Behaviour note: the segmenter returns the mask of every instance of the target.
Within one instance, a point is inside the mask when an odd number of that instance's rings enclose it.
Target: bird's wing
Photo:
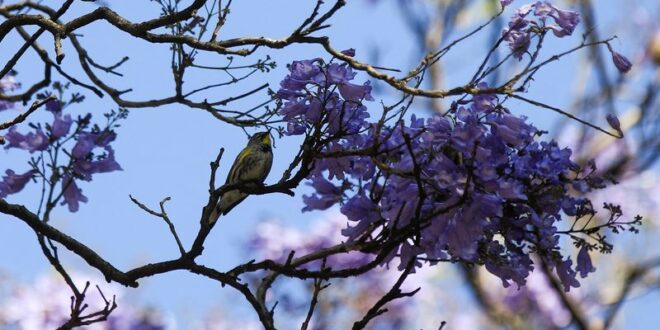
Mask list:
[[[264,163],[265,170],[259,179],[260,182],[264,182],[269,173],[271,169],[273,160],[273,156],[272,152],[266,154],[266,159],[264,160],[265,164]]]
[[[251,148],[244,148],[237,156],[227,176],[226,183],[235,183],[239,181],[240,177],[239,173],[237,173],[237,170],[239,166],[252,152]]]

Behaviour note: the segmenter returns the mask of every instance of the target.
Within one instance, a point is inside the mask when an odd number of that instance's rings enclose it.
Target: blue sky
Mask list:
[[[234,157],[247,142],[242,130],[223,124],[205,112],[175,105],[152,109],[134,109],[119,130],[115,150],[123,171],[96,176],[93,183],[80,185],[89,200],[76,214],[60,208],[54,215],[54,225],[87,244],[121,269],[128,269],[144,263],[177,257],[178,251],[164,223],[138,209],[128,198],[129,193],[153,208],[166,196],[173,198],[166,208],[187,248],[196,234],[200,212],[207,199],[209,164],[222,146],[226,149],[218,177],[221,184]],[[417,49],[394,4],[387,1],[373,6],[370,1],[351,1],[332,20],[333,27],[327,30],[336,49],[355,48],[359,59],[369,61],[378,53],[378,65],[407,69],[415,63]],[[145,43],[117,32],[107,24],[101,23],[82,28],[81,42],[98,63],[113,63],[129,52],[132,58],[119,70],[126,75],[121,80],[105,76],[111,83],[135,90],[126,97],[143,99],[169,95],[172,91],[168,46]],[[287,223],[304,228],[322,215],[318,213],[300,213],[303,186],[294,198],[284,195],[252,196],[214,227],[200,262],[223,269],[249,260],[240,246],[249,238],[254,223],[265,218],[278,218]],[[173,314],[181,326],[205,314],[208,308],[239,297],[215,283],[180,271],[141,280],[141,288],[133,293],[134,297]],[[311,1],[290,0],[285,2],[271,1],[236,1],[222,37],[227,38],[244,35],[264,35],[275,38],[285,37],[312,8]],[[40,252],[33,233],[18,221],[5,221],[6,216],[0,214],[0,268],[14,277],[28,281],[50,269]],[[286,73],[285,64],[293,60],[325,56],[319,46],[296,45],[282,50],[261,49],[255,56],[270,55],[278,64],[277,69],[228,88],[207,91],[201,98],[218,99],[241,93],[266,81],[274,90]],[[565,106],[565,100],[571,97],[570,77],[579,63],[576,55],[548,67],[540,76],[530,96],[557,106]],[[446,59],[450,82],[460,82],[463,75],[471,73],[483,50],[481,43],[484,33]],[[152,2],[116,1],[110,7],[132,21],[158,14],[159,8]],[[275,162],[267,183],[277,180],[300,143],[293,137],[276,141]],[[509,106],[526,115],[541,129],[548,129],[558,117],[552,113],[511,102]],[[108,97],[100,99],[89,93],[87,101],[70,109],[75,113],[91,112],[96,116],[116,107]],[[227,80],[227,75],[192,72],[184,78],[191,88]],[[27,169],[25,154],[2,151],[2,169]],[[17,67],[21,81],[42,72],[34,55],[28,55]],[[34,207],[38,188],[33,184],[8,200]],[[0,59],[3,64],[20,45],[16,34],[4,41]],[[65,45],[64,68],[75,74],[80,74],[74,52]],[[548,49],[565,49],[580,41],[578,37],[548,44]],[[204,55],[198,60],[206,65],[221,65],[226,62],[218,55]],[[68,17],[92,10],[94,5],[77,1]],[[237,104],[237,108],[248,108],[266,99],[265,93]],[[85,263],[76,257],[66,256],[64,261],[75,269],[88,270]],[[604,10],[601,22],[606,26],[618,14],[613,10]],[[47,36],[39,40],[50,52],[52,43]],[[627,44],[624,39],[614,43],[625,51]],[[40,113],[31,118],[47,120],[49,114]],[[355,80],[364,81],[368,77],[361,72]],[[607,27],[600,31],[605,36],[611,29]],[[393,94],[379,95],[387,101]],[[517,0],[512,7],[524,3]]]

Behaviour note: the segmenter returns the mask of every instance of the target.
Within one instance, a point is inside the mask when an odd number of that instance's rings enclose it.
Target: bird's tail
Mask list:
[[[242,193],[238,190],[232,190],[225,193],[217,204],[213,209],[209,217],[209,223],[214,224],[218,220],[221,215],[225,215],[227,213],[240,202],[248,196],[244,193]]]

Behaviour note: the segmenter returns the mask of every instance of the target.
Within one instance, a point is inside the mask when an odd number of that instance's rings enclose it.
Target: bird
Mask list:
[[[270,132],[258,132],[251,136],[246,147],[239,153],[233,163],[226,180],[225,185],[246,182],[254,182],[263,183],[271,170],[273,156]],[[210,224],[214,224],[221,215],[225,215],[246,198],[248,194],[236,189],[226,192],[222,195],[208,218]]]

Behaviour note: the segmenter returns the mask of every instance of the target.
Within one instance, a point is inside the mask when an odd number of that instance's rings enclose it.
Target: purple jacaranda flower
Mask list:
[[[481,93],[473,96],[471,104],[472,111],[478,113],[480,112],[487,113],[493,110],[496,104],[497,100],[497,96],[493,94],[485,93]],[[482,82],[477,85],[477,89],[484,90],[489,87],[486,82]]]
[[[503,114],[498,116],[493,120],[496,124],[491,127],[492,132],[506,142],[513,146],[517,146],[523,143],[527,143],[531,142],[531,137],[537,130],[532,126],[526,123],[526,117],[522,116],[522,117],[515,116],[508,114]]]
[[[349,161],[352,162],[350,166],[345,172],[350,175],[354,178],[361,178],[367,180],[372,178],[375,173],[376,167],[373,162],[369,157],[363,157],[358,156],[354,157],[349,157]]]
[[[345,55],[350,57],[354,57],[356,53],[355,49],[351,48],[347,49],[340,52]]]
[[[507,199],[512,199],[527,200],[527,196],[524,192],[524,188],[521,182],[516,181],[512,180],[503,180],[499,182],[499,186],[497,190],[502,198]]]
[[[607,114],[606,117],[606,119],[608,123],[610,126],[611,127],[616,130],[619,131],[621,130],[620,122],[618,118],[615,115],[611,114]]]
[[[366,120],[370,114],[366,111],[366,107],[350,102],[343,102],[338,108],[330,111],[328,116],[329,130],[329,134],[336,134],[340,133],[349,134],[356,134],[365,126]]]
[[[573,261],[569,258],[565,259],[567,260],[559,261],[555,266],[555,270],[557,275],[562,283],[564,287],[564,292],[569,292],[571,287],[575,287],[576,288],[580,287],[580,283],[576,280],[576,272],[571,268]]]
[[[314,210],[325,210],[338,202],[341,198],[342,191],[331,182],[319,175],[318,175],[311,178],[309,185],[315,189],[315,194],[311,195],[303,195],[303,201],[306,206],[301,210],[304,212]]]
[[[327,79],[327,83],[332,84],[342,84],[354,79],[356,73],[352,71],[352,69],[345,64],[334,63],[330,63],[325,70],[325,75],[324,80]],[[323,81],[316,81],[320,83]]]
[[[584,279],[589,273],[597,271],[596,269],[592,264],[591,258],[586,245],[583,245],[578,254],[577,259],[577,263],[576,270],[580,275]]]
[[[621,73],[625,73],[629,72],[632,66],[632,64],[626,57],[619,53],[614,51],[612,51],[612,58],[613,62],[616,67]]]
[[[66,135],[69,133],[73,121],[70,115],[64,115],[64,116],[60,113],[55,113],[54,116],[54,120],[51,126],[51,133],[53,138],[57,139]]]
[[[366,81],[363,85],[359,85],[346,82],[338,84],[338,89],[342,97],[347,100],[356,101],[367,100],[372,101],[374,100],[371,94],[372,87],[369,81]]]
[[[485,263],[486,270],[500,278],[500,279],[504,288],[511,286],[510,280],[517,284],[518,288],[526,284],[526,279],[534,268],[533,263],[529,256],[518,252],[511,251],[505,258],[498,258],[496,262],[492,260],[487,260]],[[490,255],[497,255],[501,256],[506,251],[504,246],[497,242],[491,242],[488,246],[488,251]]]
[[[460,123],[456,125],[452,133],[451,141],[453,146],[459,151],[467,153],[471,153],[474,146],[475,141],[482,137],[485,131],[484,127],[474,122],[469,122],[467,123]]]
[[[12,169],[7,169],[2,179],[3,179],[0,183],[0,198],[6,198],[7,195],[16,193],[22,190],[36,172],[35,170],[30,170],[25,173],[21,174],[16,174]]]
[[[295,61],[288,67],[290,72],[280,84],[280,89],[277,93],[278,97],[284,99],[294,99],[297,97],[306,95],[302,91],[308,83],[312,83],[315,76],[319,75],[321,71],[319,63],[320,59],[315,59],[299,61]]]
[[[92,150],[96,147],[105,147],[116,138],[116,134],[111,131],[103,131],[98,133],[83,132],[79,134],[77,138],[77,142],[71,152],[73,157],[78,159],[87,157]]]
[[[421,137],[426,141],[437,145],[442,144],[447,142],[450,137],[450,133],[452,129],[452,123],[448,119],[443,116],[435,115],[427,120],[426,126],[426,130]]]
[[[572,34],[580,21],[580,17],[578,13],[574,11],[567,10],[563,10],[555,7],[552,8],[554,9],[551,13],[547,14],[552,17],[559,26],[560,29],[551,28],[556,37],[562,37],[567,36]]]
[[[500,3],[502,7],[505,7],[509,5],[514,1],[512,0],[500,0]]]
[[[11,109],[14,107],[14,103],[12,102],[7,101],[3,100],[0,100],[0,111],[7,110],[7,109]]]
[[[399,271],[403,271],[411,260],[415,259],[414,264],[413,271],[410,273],[414,273],[415,268],[423,266],[422,264],[416,257],[424,252],[422,248],[408,243],[409,242],[405,242],[400,245],[399,254],[400,262],[397,268]]]
[[[16,329],[56,329],[69,320],[71,311],[70,301],[71,291],[64,281],[55,272],[47,272],[38,276],[30,283],[22,283],[15,281],[5,281],[3,287],[6,291],[0,304],[0,327]],[[114,297],[123,308],[114,309],[103,323],[91,324],[84,329],[131,330],[166,329],[164,320],[157,312],[150,308],[134,305],[127,300],[124,288],[117,284],[104,284],[105,280],[101,276],[76,272],[69,270],[69,274],[77,287],[84,287],[86,283],[99,286],[99,290],[87,290],[85,298],[85,311],[92,313],[102,310],[106,307],[104,301],[104,297]]]
[[[61,112],[62,108],[61,102],[60,101],[55,99],[56,100],[51,100],[46,103],[46,110],[55,114]]]
[[[15,148],[23,148],[22,145],[27,145],[27,141],[26,143],[25,140],[26,136],[18,132],[16,126],[12,126],[14,127],[10,127],[6,134],[4,136],[5,140],[7,144],[4,149]]]
[[[4,149],[15,148],[26,150],[32,153],[36,151],[42,151],[47,149],[49,144],[48,137],[43,132],[41,128],[36,128],[35,131],[24,135],[18,132],[15,126],[10,128],[7,134],[5,135],[5,139],[8,143]]]
[[[308,107],[304,103],[298,102],[286,102],[283,108],[278,112],[282,115],[285,120],[289,120],[297,116],[300,116],[304,114],[308,111]]]
[[[618,118],[618,117],[613,114],[606,114],[606,119],[611,128],[612,128],[617,131],[617,132],[621,138],[624,134],[621,128],[620,122]]]
[[[287,123],[287,130],[284,134],[289,136],[294,135],[300,135],[305,133],[307,129],[307,127],[301,123],[299,122],[291,121]]]
[[[367,226],[369,226],[375,221],[381,218],[378,207],[373,201],[362,194],[358,194],[347,201],[341,208],[341,213],[345,215],[351,221],[356,222],[356,226],[349,226],[342,230],[342,234],[350,240],[356,239],[359,235],[363,233]]]
[[[566,216],[578,216],[584,213],[585,199],[571,197],[574,185],[586,184],[586,190],[594,188],[597,177],[584,178],[579,166],[571,160],[572,150],[560,147],[555,141],[535,141],[542,134],[522,116],[515,116],[501,104],[495,95],[483,93],[455,102],[447,114],[433,116],[427,119],[411,115],[410,121],[393,120],[377,127],[370,119],[366,106],[359,103],[365,98],[360,85],[347,85],[356,75],[347,65],[336,63],[325,64],[315,61],[320,71],[299,91],[301,95],[284,100],[280,113],[287,123],[289,131],[297,134],[318,132],[322,140],[318,157],[309,176],[314,193],[303,197],[305,210],[326,209],[338,203],[351,223],[340,232],[350,241],[375,233],[409,229],[419,220],[425,223],[410,238],[420,239],[415,245],[403,241],[383,259],[382,265],[397,257],[405,265],[405,259],[420,256],[433,260],[451,258],[483,264],[507,286],[512,281],[521,286],[533,268],[530,256],[533,250],[540,256],[554,256],[546,262],[558,273],[566,287],[577,287],[572,261],[560,253],[558,223]],[[509,24],[512,33],[530,33],[524,28],[540,24],[527,18],[533,9],[546,20],[570,19],[571,14],[542,3],[535,8],[531,5],[517,10],[516,21]],[[376,155],[362,155],[371,148],[377,148]],[[486,84],[478,84],[479,89],[489,88]],[[341,90],[347,87],[359,92]]]
[[[68,210],[71,212],[77,212],[79,208],[79,203],[81,202],[85,203],[88,201],[87,197],[82,194],[82,190],[78,187],[74,179],[67,175],[62,178],[61,184],[64,191],[63,196],[64,200],[62,201],[61,205],[68,205]]]
[[[523,55],[527,52],[531,42],[531,34],[526,31],[510,31],[506,33],[505,41],[506,40],[511,51],[516,59],[521,60]]]
[[[545,20],[549,14],[550,14],[557,9],[556,8],[546,1],[537,1],[536,3],[532,4],[532,5],[534,9],[534,15],[543,21],[545,21]]]
[[[580,20],[579,14],[574,11],[560,9],[546,1],[538,1],[532,5],[534,9],[534,15],[549,28],[550,28],[557,37],[562,37],[570,35],[574,32],[575,27],[579,24]],[[547,20],[548,16],[552,18],[556,24],[547,24]]]
[[[114,150],[109,145],[104,148],[105,156],[95,160],[89,157],[81,158],[75,158],[73,162],[73,169],[76,174],[82,177],[83,180],[88,181],[92,180],[92,174],[110,172],[120,170],[122,170],[121,166],[115,161]]]

